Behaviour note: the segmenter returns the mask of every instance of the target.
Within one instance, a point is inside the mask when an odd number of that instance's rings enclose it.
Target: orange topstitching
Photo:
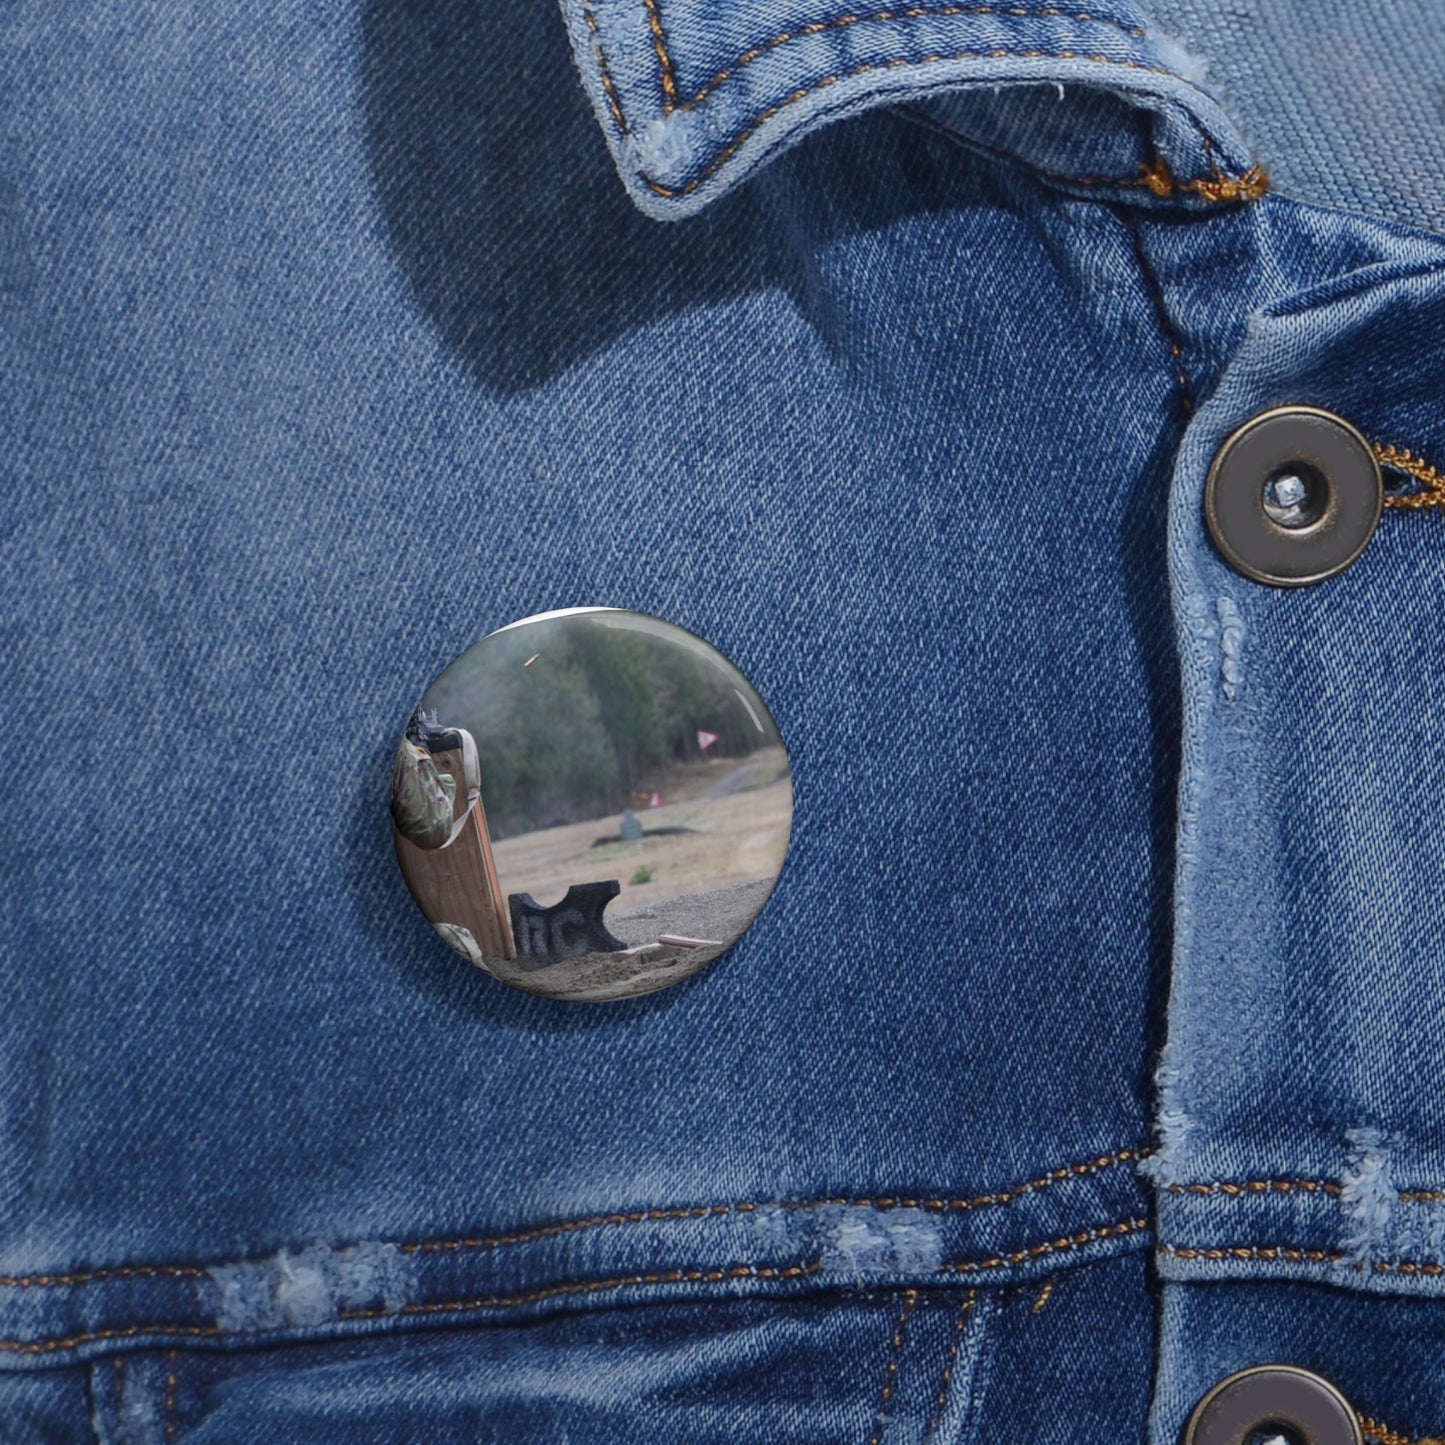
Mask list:
[[[1238,1198],[1251,1194],[1300,1192],[1305,1193],[1321,1193],[1337,1197],[1342,1193],[1343,1186],[1337,1182],[1305,1178],[1282,1179],[1282,1178],[1236,1181],[1218,1181],[1206,1183],[1172,1184],[1165,1186],[1166,1192],[1174,1194],[1203,1195],[1219,1194],[1228,1198]],[[1445,1201],[1445,1190],[1430,1188],[1410,1188],[1397,1191],[1397,1200],[1407,1203]]]
[[[964,1330],[977,1301],[978,1289],[971,1289],[966,1296],[958,1313],[935,1399],[935,1411],[925,1430],[925,1438],[931,1438],[942,1417],[947,1405],[950,1386]]]
[[[659,67],[664,116],[698,106],[713,90],[748,64],[792,41],[828,31],[869,23],[894,24],[912,19],[975,15],[1017,18],[1057,18],[1109,28],[1135,39],[1144,39],[1145,31],[1106,17],[1054,7],[1035,10],[1014,6],[950,4],[889,9],[842,16],[779,33],[745,51],[687,98],[678,99],[674,63],[668,50],[657,0],[645,0],[650,32]],[[660,197],[687,196],[726,162],[752,134],[784,108],[843,79],[873,71],[975,58],[1040,58],[1074,60],[1171,76],[1168,68],[1071,49],[1062,50],[993,48],[866,63],[812,82],[758,113],[696,178],[678,187],[668,186],[640,174],[643,183]],[[1187,192],[1212,203],[1255,199],[1267,189],[1269,179],[1257,164],[1238,177],[1228,176],[1211,160],[1209,177],[1180,182],[1162,158],[1140,165],[1140,175],[1111,181],[1108,177],[1054,177],[1084,184],[1142,185],[1161,198]],[[630,133],[590,5],[584,5],[583,12],[612,118],[623,138]]]
[[[903,1294],[901,1306],[890,1343],[888,1359],[878,1407],[875,1415],[876,1425],[869,1445],[880,1445],[883,1430],[888,1417],[888,1408],[895,1386],[899,1362],[899,1357],[905,1334],[908,1318],[918,1298],[918,1289],[908,1289]]]
[[[889,23],[922,18],[947,18],[966,15],[1005,18],[1054,18],[1110,27],[1131,38],[1142,39],[1147,34],[1143,29],[1127,26],[1113,19],[1084,12],[1071,12],[1055,7],[1032,11],[1021,7],[948,3],[940,5],[918,5],[858,14],[850,14],[801,26],[794,30],[777,34],[742,53],[733,62],[716,73],[685,101],[677,101],[671,57],[667,51],[656,0],[647,0],[649,20],[663,73],[664,113],[697,106],[715,89],[733,75],[762,56],[792,41],[833,30],[871,23]]]
[[[168,1372],[163,1407],[163,1416],[165,1428],[165,1437],[167,1441],[174,1439],[176,1431],[174,1413],[177,1378],[177,1370],[178,1350],[172,1349],[168,1354]]]
[[[344,1322],[510,1308],[560,1298],[642,1286],[723,1282],[742,1279],[789,1280],[822,1273],[821,1259],[784,1266],[737,1265],[720,1268],[683,1268],[590,1280],[565,1282],[520,1293],[339,1311],[335,1319]],[[64,1338],[33,1341],[0,1340],[0,1352],[36,1355],[74,1348],[82,1344],[148,1335],[187,1338],[217,1338],[226,1333],[218,1326],[177,1325],[158,1323],[84,1331]],[[1138,1218],[1045,1242],[1008,1255],[950,1262],[939,1267],[939,1274],[957,1274],[991,1270],[1054,1253],[1063,1252],[1149,1228],[1149,1220]]]
[[[1149,1229],[1152,1223],[1146,1218],[1140,1217],[1040,1243],[1019,1251],[977,1260],[953,1262],[940,1266],[940,1273],[971,1273],[1015,1265],[1052,1254],[1077,1249],[1098,1241],[1127,1235]]]
[[[1052,1170],[1026,1182],[989,1193],[963,1198],[930,1198],[903,1196],[840,1196],[804,1201],[780,1201],[767,1204],[754,1201],[639,1210],[581,1217],[501,1235],[402,1243],[398,1248],[405,1253],[499,1249],[547,1237],[601,1227],[615,1227],[657,1221],[752,1213],[767,1206],[796,1211],[842,1206],[885,1210],[910,1208],[936,1212],[961,1212],[990,1207],[1006,1206],[1027,1195],[1067,1180],[1149,1157],[1152,1149],[1126,1149]],[[20,1276],[0,1276],[0,1287],[31,1288],[81,1285],[115,1278],[168,1276],[193,1278],[209,1274],[208,1267],[164,1264],[109,1267],[88,1271]]]
[[[1383,500],[1386,507],[1417,509],[1445,506],[1445,477],[1436,469],[1409,451],[1394,445],[1372,444],[1372,450],[1379,464],[1402,471],[1422,484],[1424,490],[1408,494],[1387,494]]]
[[[767,122],[787,107],[804,99],[814,92],[834,85],[843,80],[874,71],[928,65],[975,58],[1033,58],[1072,59],[1119,68],[1140,70],[1160,74],[1171,74],[1166,69],[1128,60],[1116,60],[1104,55],[1084,54],[1075,51],[1011,50],[1010,49],[965,50],[947,54],[931,54],[915,59],[901,58],[888,61],[863,63],[836,74],[830,74],[794,91],[760,112],[732,140],[699,175],[681,186],[668,186],[641,175],[642,182],[656,194],[665,197],[681,197],[691,193],[732,157],[750,137]]]
[[[1163,157],[1156,153],[1149,162],[1139,162],[1134,176],[1100,175],[1082,175],[1046,168],[1013,150],[969,137],[957,137],[971,147],[1013,162],[1053,181],[1090,187],[1144,188],[1160,198],[1182,193],[1195,194],[1214,202],[1256,199],[1268,189],[1269,179],[1262,167],[1255,163],[1240,177],[1228,177],[1212,158],[1213,146],[1201,131],[1201,139],[1209,158],[1210,176],[1181,183],[1173,174]]]
[[[1435,1437],[1425,1437],[1415,1440],[1366,1415],[1358,1414],[1357,1418],[1364,1434],[1378,1442],[1378,1445],[1442,1445],[1441,1441]]]
[[[1155,1247],[1158,1253],[1185,1260],[1201,1260],[1214,1262],[1228,1260],[1257,1260],[1340,1264],[1349,1263],[1361,1270],[1366,1268],[1379,1273],[1394,1273],[1409,1276],[1423,1275],[1433,1277],[1445,1275],[1445,1265],[1434,1261],[1390,1260],[1358,1261],[1351,1255],[1337,1251],[1277,1245],[1246,1245],[1199,1247],[1179,1246],[1160,1243]]]

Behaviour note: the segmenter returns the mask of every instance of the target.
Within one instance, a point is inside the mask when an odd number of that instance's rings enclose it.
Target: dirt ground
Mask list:
[[[671,784],[662,806],[634,808],[642,828],[687,827],[697,831],[594,847],[594,839],[619,832],[620,814],[576,824],[540,830],[493,843],[492,848],[503,895],[527,891],[542,906],[557,902],[571,884],[617,878],[623,891],[607,910],[609,918],[672,898],[777,876],[786,852],[792,813],[792,789],[781,748],[756,752],[740,764],[736,759],[697,765]],[[631,881],[645,871],[651,875],[647,881]]]
[[[661,932],[720,941],[722,948],[656,950],[642,955],[596,954],[535,969],[488,959],[487,968],[508,983],[546,996],[594,1000],[624,997],[661,987],[703,966],[737,938],[762,906],[782,866],[790,832],[793,795],[784,752],[769,748],[742,761],[722,759],[695,764],[683,775],[669,778],[661,807],[636,806],[634,812],[645,830],[673,826],[693,831],[594,846],[596,839],[619,832],[620,815],[524,834],[491,845],[503,894],[526,892],[544,906],[557,902],[572,884],[617,878],[622,890],[603,915],[609,929],[630,946],[654,942]]]

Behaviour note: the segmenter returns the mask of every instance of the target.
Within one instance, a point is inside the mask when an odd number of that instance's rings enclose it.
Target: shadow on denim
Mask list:
[[[807,239],[797,235],[797,209],[774,204],[798,183],[788,160],[701,217],[675,227],[643,217],[626,196],[571,62],[560,19],[551,5],[486,7],[459,0],[372,0],[363,21],[363,87],[369,145],[379,205],[396,256],[421,305],[481,386],[513,394],[535,388],[619,338],[684,309],[699,308],[749,292],[782,287],[805,312],[811,307],[806,253],[821,241],[862,228],[882,228],[912,211],[938,208],[948,196],[935,185],[877,186],[879,136],[858,154],[858,194],[810,207]],[[913,146],[910,163],[917,165],[928,147]],[[826,334],[829,318],[814,316]]]

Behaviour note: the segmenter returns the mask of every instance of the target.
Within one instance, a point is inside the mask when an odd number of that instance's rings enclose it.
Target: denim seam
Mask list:
[[[925,1440],[931,1436],[941,1420],[947,1405],[950,1386],[964,1331],[977,1302],[978,1292],[976,1288],[970,1290],[964,1299],[957,1316],[935,1398],[935,1410],[924,1431]]]
[[[784,1266],[737,1265],[721,1269],[678,1269],[587,1281],[564,1282],[520,1294],[400,1305],[396,1307],[339,1311],[334,1318],[344,1322],[416,1315],[510,1308],[556,1298],[620,1288],[685,1283],[714,1283],[746,1278],[793,1279],[821,1272],[821,1261],[807,1264]],[[220,1326],[153,1323],[82,1332],[62,1339],[33,1341],[0,1341],[0,1351],[23,1354],[41,1354],[72,1348],[97,1340],[129,1338],[147,1334],[196,1338],[245,1337],[246,1331],[224,1331]]]
[[[1184,362],[1184,349],[1178,332],[1169,314],[1163,288],[1148,258],[1140,224],[1126,210],[1119,208],[1117,212],[1130,237],[1131,244],[1158,327],[1172,358],[1179,405],[1186,422],[1196,408]]]
[[[1358,1421],[1364,1434],[1382,1445],[1442,1445],[1435,1436],[1414,1439],[1394,1430],[1382,1422],[1356,1411]]]
[[[825,21],[814,22],[779,34],[752,47],[702,85],[689,99],[677,101],[674,66],[666,45],[656,0],[645,0],[660,67],[664,114],[695,108],[722,83],[754,61],[792,41],[835,30],[868,23],[897,23],[918,18],[939,19],[963,16],[987,16],[999,19],[1057,19],[1109,27],[1134,40],[1147,38],[1146,30],[1085,12],[1069,12],[1057,7],[1033,10],[1015,6],[946,4],[881,10],[868,14],[848,14]]]
[[[110,1341],[134,1338],[145,1335],[193,1338],[221,1338],[226,1332],[216,1325],[155,1324],[142,1324],[107,1328],[79,1333],[61,1339],[48,1339],[30,1342],[22,1341],[0,1340],[0,1351],[24,1355],[38,1355],[58,1352],[98,1341]]]
[[[168,1371],[163,1406],[164,1437],[167,1442],[173,1440],[176,1434],[175,1405],[177,1378],[177,1365],[179,1353],[175,1348],[168,1352]]]
[[[498,1236],[405,1242],[397,1246],[402,1253],[421,1253],[500,1249],[558,1235],[595,1228],[753,1213],[768,1206],[795,1212],[842,1207],[879,1209],[918,1209],[930,1212],[963,1212],[992,1207],[1003,1207],[1058,1183],[1151,1157],[1153,1148],[1124,1149],[1086,1161],[1057,1168],[1024,1183],[974,1197],[949,1199],[894,1196],[840,1196],[804,1201],[750,1201],[698,1206],[664,1207],[577,1218]],[[91,1271],[0,1277],[0,1287],[25,1288],[67,1287],[120,1278],[174,1277],[195,1279],[210,1274],[210,1268],[191,1265],[162,1264],[107,1267]]]
[[[875,1427],[868,1445],[880,1445],[888,1417],[888,1408],[896,1383],[900,1355],[905,1337],[908,1319],[917,1301],[918,1291],[915,1287],[904,1292],[900,1309],[890,1343],[887,1363],[875,1417]]]
[[[744,1279],[796,1279],[818,1274],[823,1268],[821,1259],[805,1263],[786,1265],[736,1265],[712,1269],[684,1268],[608,1277],[604,1279],[564,1282],[516,1294],[441,1301],[415,1302],[393,1307],[386,1306],[338,1312],[337,1319],[344,1321],[388,1318],[397,1316],[468,1312],[473,1310],[514,1308],[555,1298],[596,1293],[620,1288],[674,1284],[718,1283]]]
[[[1084,12],[1066,12],[1054,6],[1037,12],[1017,7],[951,5],[878,11],[867,15],[849,15],[784,32],[746,51],[686,100],[677,100],[674,66],[666,44],[655,0],[647,0],[649,26],[659,63],[664,116],[693,109],[729,77],[754,60],[795,40],[860,23],[898,24],[911,19],[985,14],[1001,19],[1055,18],[1110,27],[1131,38],[1143,39],[1148,32]],[[690,194],[730,159],[748,138],[783,109],[840,80],[877,70],[926,65],[968,59],[1029,58],[1075,60],[1180,78],[1169,68],[1073,50],[1015,49],[998,47],[866,63],[810,82],[757,114],[696,177],[680,186],[667,186],[638,171],[638,179],[657,195],[672,199]],[[1179,182],[1157,156],[1141,178],[1114,183],[1143,185],[1162,197],[1186,191],[1212,202],[1256,199],[1267,187],[1267,178],[1257,164],[1237,178],[1228,176],[1211,160],[1211,178]],[[582,7],[611,115],[622,139],[630,133],[590,4]],[[1109,178],[1074,178],[1081,184],[1109,184]]]
[[[1404,494],[1386,494],[1383,504],[1387,507],[1419,510],[1428,508],[1445,506],[1445,475],[1407,449],[1388,444],[1372,443],[1372,452],[1381,465],[1400,471],[1422,484],[1424,491]],[[1445,1197],[1445,1192],[1441,1192],[1440,1197]]]
[[[1187,1184],[1177,1183],[1166,1185],[1166,1191],[1172,1194],[1207,1195],[1221,1194],[1229,1198],[1237,1198],[1248,1194],[1306,1192],[1320,1192],[1337,1196],[1342,1192],[1342,1185],[1329,1181],[1299,1178],[1293,1179],[1276,1178]]]
[[[660,79],[664,95],[663,110],[666,115],[676,108],[676,87],[673,63],[667,47],[656,0],[644,0],[653,42],[653,46],[659,62]]]
[[[879,1209],[918,1209],[930,1212],[965,1212],[983,1208],[1007,1206],[1028,1195],[1073,1178],[1084,1177],[1124,1163],[1141,1161],[1154,1153],[1152,1149],[1124,1149],[1083,1162],[1057,1168],[1020,1185],[972,1197],[950,1199],[895,1196],[837,1196],[816,1200],[771,1202],[771,1206],[794,1212],[841,1207]],[[399,1246],[405,1253],[501,1248],[545,1237],[592,1228],[676,1218],[692,1218],[753,1212],[770,1205],[752,1202],[638,1211],[564,1221],[517,1233],[487,1238],[416,1242]]]
[[[939,123],[926,113],[907,106],[897,106],[895,113],[921,124],[966,148],[1010,162],[1052,182],[1087,187],[1141,188],[1162,199],[1182,193],[1194,193],[1204,199],[1221,203],[1227,200],[1253,201],[1269,188],[1268,176],[1257,162],[1239,177],[1229,177],[1213,159],[1214,147],[1191,116],[1191,122],[1199,135],[1210,165],[1210,177],[1179,183],[1162,156],[1156,154],[1148,161],[1137,162],[1139,174],[1131,176],[1078,175],[1045,167],[1005,147],[976,139]]]
[[[34,1288],[67,1287],[121,1278],[153,1278],[157,1277],[198,1278],[207,1275],[209,1269],[197,1266],[169,1265],[140,1265],[109,1267],[88,1271],[22,1276],[0,1276],[0,1288]]]
[[[659,67],[663,117],[696,108],[726,80],[757,59],[796,40],[859,24],[898,24],[912,19],[978,15],[1005,20],[1061,19],[1075,23],[1105,26],[1135,41],[1147,38],[1147,31],[1106,17],[1054,7],[1032,10],[1017,6],[967,5],[918,6],[847,15],[813,23],[777,35],[746,50],[686,99],[678,100],[674,62],[667,47],[657,0],[645,0],[650,32]],[[1035,58],[1077,60],[1181,78],[1167,67],[1073,50],[1013,49],[998,47],[869,63],[819,78],[758,113],[694,179],[680,186],[667,186],[638,171],[636,177],[654,193],[665,198],[684,198],[716,172],[753,133],[784,108],[840,80],[872,71],[969,59]],[[1161,198],[1187,192],[1211,203],[1256,200],[1268,187],[1268,177],[1257,163],[1238,177],[1226,175],[1214,160],[1212,143],[1195,122],[1209,164],[1210,176],[1179,183],[1161,156],[1141,165],[1144,174],[1139,178],[1069,177],[1053,173],[1052,178],[1087,185],[1140,185]],[[621,138],[630,135],[591,4],[582,5],[609,110]]]
[[[1357,1270],[1369,1269],[1373,1272],[1433,1276],[1445,1275],[1445,1265],[1434,1261],[1390,1260],[1361,1261],[1355,1256],[1345,1252],[1279,1245],[1181,1246],[1159,1243],[1155,1248],[1160,1254],[1185,1260],[1201,1260],[1211,1262],[1236,1260],[1249,1261],[1256,1260],[1335,1264],[1349,1263]]]
[[[1149,1229],[1151,1225],[1147,1218],[1138,1217],[1110,1225],[1102,1226],[1073,1235],[1045,1242],[1008,1254],[979,1260],[948,1263],[940,1267],[941,1273],[969,1273],[1016,1265],[1050,1254],[1080,1248],[1090,1243],[1130,1234]]]
[[[1176,1183],[1165,1186],[1167,1192],[1178,1195],[1221,1195],[1232,1200],[1250,1194],[1304,1192],[1339,1196],[1344,1188],[1341,1184],[1331,1181],[1305,1178],[1287,1179],[1276,1178],[1187,1184]],[[1431,1203],[1445,1201],[1445,1189],[1429,1188],[1412,1188],[1397,1191],[1397,1200],[1408,1203]]]
[[[615,1276],[600,1279],[562,1282],[517,1294],[410,1303],[397,1306],[338,1311],[336,1322],[356,1322],[515,1308],[561,1298],[595,1294],[617,1289],[680,1284],[719,1283],[746,1279],[789,1280],[818,1276],[823,1270],[822,1259],[788,1265],[737,1265],[714,1269],[683,1268]],[[247,1338],[249,1331],[226,1331],[219,1326],[149,1323],[82,1332],[64,1338],[32,1341],[0,1340],[0,1351],[25,1355],[38,1355],[72,1349],[91,1342],[151,1335],[175,1338]],[[934,1273],[934,1277],[993,1270],[1147,1230],[1152,1226],[1147,1218],[1135,1218],[1043,1242],[1010,1254],[944,1263]]]
[[[1046,1281],[1030,1309],[1030,1316],[1039,1314],[1047,1306],[1055,1289],[1056,1279],[1051,1275]]]
[[[912,68],[971,59],[1041,59],[1072,60],[1178,78],[1169,69],[1140,62],[1066,50],[990,48],[986,50],[968,49],[956,52],[865,63],[837,73],[826,75],[800,87],[757,114],[696,177],[679,186],[667,186],[638,171],[638,179],[654,194],[669,199],[686,197],[719,170],[753,134],[780,112],[821,89],[872,71]],[[1256,199],[1268,189],[1268,176],[1257,163],[1239,176],[1229,176],[1213,163],[1210,177],[1180,182],[1160,157],[1146,169],[1142,182],[1157,196],[1165,197],[1182,193],[1192,194],[1209,203],[1223,204]]]
[[[585,4],[581,9],[591,38],[594,55],[598,64],[600,77],[608,102],[611,114],[620,134],[625,138],[629,133],[616,89],[601,46],[598,26],[591,4]]]

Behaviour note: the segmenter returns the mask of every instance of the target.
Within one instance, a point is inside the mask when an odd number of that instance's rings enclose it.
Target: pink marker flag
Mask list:
[[[697,742],[700,751],[704,751],[710,746],[719,740],[719,735],[698,728],[697,733]]]

